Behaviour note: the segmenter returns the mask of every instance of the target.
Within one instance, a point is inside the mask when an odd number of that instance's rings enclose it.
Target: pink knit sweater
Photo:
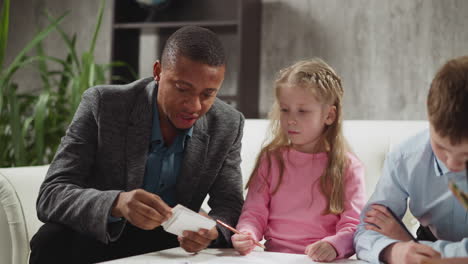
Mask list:
[[[260,241],[263,237],[267,240],[266,245],[268,251],[304,254],[305,248],[310,244],[320,240],[328,242],[336,249],[339,258],[345,258],[354,254],[353,243],[353,235],[359,222],[359,214],[365,204],[364,173],[364,168],[361,162],[353,155],[348,152],[347,156],[350,161],[345,173],[344,212],[338,215],[321,215],[326,206],[326,201],[319,189],[319,178],[323,172],[328,158],[326,153],[319,153],[313,154],[300,152],[290,148],[282,153],[285,160],[285,168],[281,185],[275,194],[271,195],[279,179],[278,163],[273,159],[269,175],[266,159],[263,158],[256,176],[249,189],[237,229],[254,234],[254,238]]]

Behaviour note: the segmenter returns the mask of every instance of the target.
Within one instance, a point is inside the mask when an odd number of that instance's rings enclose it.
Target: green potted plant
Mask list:
[[[51,161],[68,125],[71,120],[80,101],[82,93],[89,87],[107,82],[106,73],[114,66],[127,66],[119,61],[108,64],[97,64],[94,59],[94,51],[102,20],[105,5],[105,1],[101,0],[98,16],[93,36],[88,49],[79,56],[76,47],[76,34],[70,36],[61,28],[60,23],[69,12],[55,19],[48,14],[50,24],[43,30],[38,33],[15,58],[9,66],[3,66],[3,60],[6,48],[8,34],[9,12],[10,1],[6,0],[3,5],[0,22],[0,63],[1,67],[0,75],[0,167],[48,164]],[[42,84],[42,90],[36,95],[18,93],[17,85],[11,80],[17,70],[29,64],[33,64],[40,73]],[[54,29],[59,33],[67,49],[67,55],[63,58],[47,56],[42,46],[43,39]],[[49,70],[48,63],[58,63],[60,70]],[[26,55],[35,48],[36,56],[31,56]]]

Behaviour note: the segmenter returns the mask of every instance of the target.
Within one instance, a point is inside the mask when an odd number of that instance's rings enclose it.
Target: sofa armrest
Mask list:
[[[36,209],[36,201],[40,186],[47,172],[48,166],[36,166],[30,167],[4,168],[0,169],[0,263],[24,264],[28,262],[29,252],[29,241],[42,224],[37,218]]]

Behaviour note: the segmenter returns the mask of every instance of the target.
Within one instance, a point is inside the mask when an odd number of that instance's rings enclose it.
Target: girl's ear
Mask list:
[[[336,106],[330,106],[328,110],[328,114],[325,120],[325,123],[326,125],[330,125],[334,123],[336,119]]]

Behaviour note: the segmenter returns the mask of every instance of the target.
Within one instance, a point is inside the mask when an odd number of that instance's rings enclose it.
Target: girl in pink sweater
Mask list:
[[[342,133],[342,104],[343,90],[340,79],[332,68],[320,59],[314,59],[299,62],[280,71],[275,84],[276,101],[271,112],[271,136],[259,154],[254,170],[247,185],[249,189],[237,227],[242,233],[231,236],[235,249],[242,255],[248,254],[255,246],[254,241],[266,240],[265,246],[267,251],[306,254],[314,261],[331,261],[338,258],[345,258],[354,254],[353,243],[353,235],[359,222],[359,215],[365,203],[364,180],[364,169],[362,164],[348,149]]]

